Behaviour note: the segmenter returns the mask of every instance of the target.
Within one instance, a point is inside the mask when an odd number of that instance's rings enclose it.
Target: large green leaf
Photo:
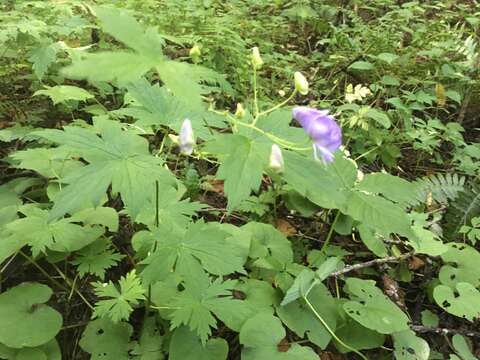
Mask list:
[[[37,172],[41,175],[47,178],[61,178],[73,171],[77,170],[84,165],[79,161],[72,159],[70,154],[68,152],[61,149],[49,148],[32,148],[13,153],[11,156],[12,159],[20,163],[13,165],[18,168],[33,170]]]
[[[345,303],[343,307],[346,313],[355,320],[364,326],[383,334],[389,334],[409,329],[408,325],[409,319],[391,300],[386,297],[380,289],[375,286],[375,282],[370,280],[363,280],[355,278],[350,278],[346,280],[347,291],[351,296],[352,300]]]
[[[163,341],[163,337],[161,336],[159,327],[157,326],[155,316],[151,316],[145,318],[139,340],[138,342],[132,351],[132,354],[136,356],[132,357],[137,360],[161,360],[165,358],[162,351]]]
[[[102,30],[114,37],[119,41],[123,43],[130,48],[153,59],[160,59],[163,54],[164,41],[154,28],[145,29],[135,18],[125,11],[111,6],[107,7],[96,6],[94,9],[96,15],[100,21]]]
[[[289,349],[283,352],[279,351],[278,346],[281,340],[285,337],[286,333],[279,319],[270,314],[260,313],[247,321],[243,326],[240,332],[240,342],[244,347],[242,351],[242,360],[318,360],[318,357],[311,348],[301,346],[297,344],[291,345]]]
[[[384,234],[395,233],[409,237],[413,236],[409,219],[406,212],[399,206],[381,197],[361,192],[351,191],[346,201],[344,212],[365,225]]]
[[[354,164],[338,155],[334,162],[326,165],[314,160],[293,152],[285,151],[284,154],[285,165],[284,178],[286,182],[302,195],[321,207],[328,208],[342,208],[345,204],[350,190],[356,178],[357,171]]]
[[[303,299],[299,299],[286,305],[277,307],[277,313],[284,324],[301,338],[306,337],[312,342],[324,350],[331,339],[331,335],[323,325],[316,317]],[[315,285],[308,295],[308,299],[312,305],[329,326],[332,331],[335,331],[337,312],[335,302],[328,290],[322,283]]]
[[[131,347],[129,339],[133,331],[132,327],[127,323],[121,323],[115,324],[108,319],[99,319],[89,322],[84,332],[80,341],[80,347],[86,352],[90,354],[92,360],[125,360],[130,359],[129,355],[129,351]]]
[[[285,236],[271,225],[258,223],[254,222],[250,222],[241,228],[252,235],[251,245],[249,255],[254,261],[254,265],[261,268],[281,270],[293,261],[293,253],[291,248],[291,244]]]
[[[243,265],[245,261],[243,249],[230,240],[231,234],[211,223],[196,222],[190,225],[187,230],[183,232],[179,230],[166,233],[164,227],[153,233],[157,242],[157,249],[143,262],[147,265],[143,271],[142,276],[147,282],[152,282],[165,279],[173,271],[185,277],[195,277],[195,272],[204,269],[214,275],[226,275],[235,272],[244,273]]]
[[[16,251],[26,244],[31,247],[33,255],[36,256],[41,252],[45,252],[47,248],[54,251],[61,252],[70,252],[78,250],[88,245],[97,239],[104,233],[104,229],[100,226],[96,226],[80,225],[76,224],[74,218],[68,218],[56,220],[52,222],[48,222],[49,212],[33,206],[23,206],[20,212],[25,216],[5,225],[4,229],[5,243],[10,244],[16,244]],[[3,253],[0,258],[4,257]]]
[[[263,170],[267,163],[269,150],[264,147],[258,146],[248,138],[240,135],[226,134],[228,135],[220,135],[206,145],[205,150],[214,154],[218,157],[221,163],[216,175],[218,179],[224,180],[224,189],[228,199],[228,204],[227,209],[232,210],[244,200],[248,198],[251,192],[258,190],[261,183]]]
[[[63,181],[68,184],[55,198],[55,203],[50,215],[50,219],[54,219],[82,208],[87,200],[92,206],[97,206],[111,183],[113,193],[120,193],[130,216],[135,219],[149,198],[154,195],[156,180],[163,186],[174,186],[175,182],[170,172],[164,168],[159,158],[150,155],[147,140],[131,132],[122,130],[121,125],[113,121],[96,119],[95,125],[102,137],[97,136],[92,130],[78,127],[67,127],[62,131],[49,129],[35,133],[46,139],[59,144],[84,158],[90,164],[69,174]]]
[[[85,55],[82,59],[76,60],[73,64],[66,67],[62,70],[62,74],[73,79],[86,79],[92,83],[104,81],[109,82],[116,81],[121,84],[126,84],[129,82],[138,80],[140,78],[156,64],[156,61],[142,55],[131,52],[123,51],[107,51]]]
[[[410,330],[407,330],[400,332],[392,334],[395,348],[395,358],[399,360],[428,360],[430,355],[430,350],[429,346],[427,342],[421,338],[416,336],[414,332]]]
[[[461,243],[447,243],[448,250],[441,255],[442,260],[446,263],[440,270],[439,277],[442,284],[447,285],[453,289],[458,282],[466,282],[471,284],[475,287],[480,286],[480,274],[478,270],[478,266],[480,263],[480,253],[474,248],[468,245]]]
[[[395,176],[385,173],[372,173],[366,175],[360,183],[355,187],[359,190],[365,191],[374,194],[380,194],[392,201],[402,204],[410,204],[416,202],[416,185],[413,184],[397,176]]]
[[[33,347],[45,344],[54,338],[59,331],[62,325],[62,316],[56,310],[44,304],[51,298],[52,291],[48,286],[38,283],[23,283],[0,294],[0,343],[12,348]]]
[[[67,85],[59,85],[52,87],[47,87],[43,90],[39,90],[34,93],[34,96],[39,95],[44,95],[50,97],[54,105],[63,102],[70,100],[83,101],[94,97],[89,92],[81,88],[75,86]]]
[[[213,338],[208,340],[204,346],[198,336],[193,332],[188,330],[187,326],[182,326],[175,330],[171,339],[169,349],[169,360],[226,360],[228,353],[228,344],[223,338]]]
[[[236,284],[236,280],[228,280],[224,282],[219,278],[213,282],[205,275],[198,273],[195,278],[189,279],[185,282],[185,289],[172,298],[170,305],[174,310],[169,315],[172,329],[180,327],[182,325],[186,325],[199,336],[203,344],[206,344],[208,338],[211,333],[211,327],[215,328],[217,322],[213,314],[218,316],[217,307],[220,307],[228,312],[235,312],[237,308],[236,304],[242,301],[232,299],[232,291]]]
[[[433,296],[438,305],[442,307],[446,311],[456,316],[464,318],[473,321],[480,316],[480,292],[473,286],[470,283],[460,282],[456,284],[455,292],[452,288],[445,285],[439,285],[434,288]]]

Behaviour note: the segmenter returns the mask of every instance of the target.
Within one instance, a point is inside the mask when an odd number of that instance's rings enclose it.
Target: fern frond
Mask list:
[[[470,187],[466,187],[464,191],[459,193],[457,198],[451,203],[447,212],[444,217],[445,221],[444,230],[445,238],[450,239],[457,234],[462,226],[470,223],[472,218],[480,215],[480,185],[474,185]]]
[[[426,202],[430,195],[434,201],[445,204],[452,200],[455,200],[460,192],[464,191],[465,177],[454,174],[448,173],[446,174],[437,174],[419,179],[415,182],[417,189],[416,199],[420,202]]]

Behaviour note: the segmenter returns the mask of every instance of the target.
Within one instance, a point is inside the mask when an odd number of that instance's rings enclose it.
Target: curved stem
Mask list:
[[[303,296],[303,298],[305,301],[307,305],[317,318],[322,324],[332,337],[332,338],[344,347],[360,356],[363,360],[368,360],[368,358],[359,351],[352,347],[346,344],[339,338],[336,335],[326,322],[316,310],[310,302],[307,297],[307,295]]]
[[[325,241],[320,250],[320,252],[324,252],[329,244],[330,241],[333,234],[334,228],[338,219],[340,215],[340,211],[338,209],[335,217],[332,223],[328,233]]]
[[[271,108],[259,113],[258,112],[258,116],[262,116],[274,111],[279,108],[283,107],[285,105],[291,100],[292,100],[297,93],[297,92],[296,88],[292,93],[287,99],[280,103],[276,105]]]

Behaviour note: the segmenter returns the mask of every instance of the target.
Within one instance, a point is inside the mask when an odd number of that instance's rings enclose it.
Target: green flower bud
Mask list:
[[[309,89],[309,85],[307,80],[302,73],[299,72],[295,72],[294,75],[295,88],[300,94],[304,95],[308,94]]]
[[[260,53],[258,47],[254,47],[252,50],[251,60],[253,65],[255,69],[259,69],[262,67],[263,63],[263,61],[260,55]]]
[[[200,48],[198,45],[194,45],[190,50],[189,52],[189,56],[191,57],[194,62],[198,62],[200,60],[201,52]]]

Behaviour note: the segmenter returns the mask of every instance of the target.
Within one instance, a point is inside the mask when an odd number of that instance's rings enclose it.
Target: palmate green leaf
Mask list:
[[[124,255],[118,253],[113,250],[109,241],[105,239],[94,241],[93,243],[77,252],[75,258],[71,262],[72,264],[77,266],[78,276],[83,277],[88,274],[95,275],[102,279],[104,278],[106,270],[116,265],[124,256]]]
[[[47,178],[61,178],[73,171],[80,169],[83,165],[80,161],[71,159],[71,154],[67,151],[61,149],[45,148],[34,148],[15,152],[10,156],[15,162],[19,162],[13,166],[22,169],[27,169],[36,171],[41,175]]]
[[[214,275],[227,275],[235,272],[244,273],[243,265],[245,260],[244,250],[231,239],[232,234],[213,223],[206,223],[200,222],[190,224],[186,231],[181,229],[160,228],[152,233],[157,241],[157,249],[143,263],[147,265],[142,272],[142,278],[148,283],[165,279],[172,271],[186,278],[194,278],[197,271],[203,272],[203,269]]]
[[[456,316],[464,318],[473,321],[480,316],[480,292],[473,286],[469,283],[463,282],[456,283],[455,291],[451,288],[445,285],[439,285],[434,288],[433,296],[438,305],[442,307],[446,311]]]
[[[223,338],[212,338],[207,341],[206,344],[202,344],[198,336],[193,332],[189,330],[185,325],[175,330],[171,339],[169,349],[169,360],[226,360],[228,353],[228,344]]]
[[[126,51],[108,51],[91,54],[85,54],[82,59],[76,61],[64,68],[61,72],[66,77],[79,80],[85,79],[92,83],[101,82],[111,82],[115,81],[121,84],[126,84],[130,82],[138,80],[140,78],[153,67],[154,67],[159,59],[155,61],[143,55]]]
[[[251,192],[259,189],[261,182],[264,167],[266,166],[269,152],[268,147],[259,146],[245,136],[228,134],[226,135],[219,135],[213,140],[207,144],[205,150],[214,154],[218,157],[221,163],[216,176],[219,179],[224,180],[224,190],[228,199],[228,204],[227,208],[230,212],[243,201],[249,197]]]
[[[237,283],[236,280],[231,280],[223,281],[219,278],[212,282],[207,275],[200,272],[196,274],[196,278],[187,279],[185,283],[185,289],[177,294],[169,304],[174,309],[169,315],[171,322],[171,329],[179,328],[182,325],[186,325],[200,337],[202,343],[205,345],[208,338],[211,334],[211,327],[215,328],[217,322],[213,314],[216,314],[218,307],[227,312],[234,312],[237,308],[236,304],[241,301],[232,299],[232,291]]]
[[[203,108],[195,108],[190,101],[186,101],[176,96],[165,86],[160,87],[158,84],[152,85],[144,78],[135,82],[127,85],[128,94],[134,101],[128,104],[128,107],[115,111],[114,114],[130,116],[138,120],[135,124],[142,128],[162,125],[166,125],[178,132],[184,119],[189,118],[192,122],[192,126],[196,136],[206,140],[212,137],[211,127],[220,128],[225,128],[225,118]]]
[[[58,144],[85,159],[90,164],[71,173],[61,181],[68,184],[55,198],[55,202],[50,215],[51,220],[80,209],[87,201],[93,206],[98,206],[108,187],[111,183],[113,193],[120,193],[127,211],[134,220],[148,199],[154,194],[156,180],[160,183],[160,188],[164,187],[175,186],[175,181],[170,172],[163,167],[160,159],[150,155],[146,139],[122,129],[120,124],[115,121],[95,119],[95,125],[100,133],[100,137],[89,129],[74,127],[66,127],[63,131],[50,129],[37,132],[36,135]]]
[[[270,314],[260,313],[248,320],[243,326],[240,332],[240,342],[244,347],[242,351],[242,360],[316,360],[319,358],[312,349],[307,347],[303,347],[297,344],[292,344],[287,351],[283,352],[279,351],[278,346],[281,340],[285,337],[286,333],[279,319]]]
[[[410,330],[406,330],[401,332],[395,333],[392,335],[394,342],[395,349],[394,353],[395,355],[395,359],[402,360],[428,360],[430,355],[430,350],[429,346],[427,342],[421,338],[416,336],[414,332]]]
[[[291,302],[287,305],[277,307],[277,313],[284,324],[301,338],[307,337],[312,342],[324,350],[331,339],[331,335],[328,331],[312,312],[303,299],[299,299],[294,302]],[[337,312],[335,302],[328,290],[323,284],[317,283],[308,294],[308,299],[316,310],[329,326],[332,331],[335,331],[337,319]]]
[[[39,90],[34,93],[34,96],[41,95],[49,96],[52,101],[54,105],[63,102],[70,100],[83,101],[95,97],[87,91],[81,88],[75,86],[67,85],[58,85],[53,87],[48,87],[44,90]]]
[[[20,211],[25,217],[15,220],[4,227],[3,231],[5,246],[11,250],[17,251],[23,246],[28,245],[32,248],[32,255],[36,256],[47,249],[59,252],[70,252],[78,250],[88,245],[101,236],[104,232],[104,228],[94,225],[90,226],[86,225],[82,226],[74,223],[75,219],[69,218],[62,219],[49,222],[48,219],[50,215],[48,211],[40,209],[32,205],[22,207]],[[4,259],[5,255],[8,256],[3,249],[0,259]],[[14,248],[8,247],[10,243]]]
[[[347,302],[343,305],[346,314],[364,326],[383,334],[390,334],[408,329],[408,317],[389,299],[385,296],[381,290],[376,287],[374,281],[357,279],[358,278],[350,278],[346,280],[347,290],[350,295],[352,300]]]
[[[33,347],[45,344],[54,338],[59,331],[62,325],[62,316],[56,310],[44,304],[50,299],[53,292],[48,286],[42,284],[25,282],[0,294],[0,343],[12,348]]]
[[[162,56],[163,48],[165,42],[161,36],[152,28],[146,29],[132,16],[124,10],[121,10],[112,6],[104,7],[96,6],[94,9],[96,15],[100,21],[102,30],[109,34],[119,41],[123,43],[128,47],[135,50],[139,53],[147,55],[154,59]]]
[[[138,305],[139,301],[145,299],[144,293],[145,293],[140,280],[137,276],[135,270],[133,270],[124,277],[119,280],[119,289],[110,281],[106,283],[97,282],[93,284],[96,295],[101,298],[106,298],[108,299],[98,301],[95,305],[94,315],[102,318],[109,317],[115,324],[122,320],[128,320],[130,314],[133,310],[132,305]]]
[[[182,200],[184,192],[174,188],[168,188],[158,193],[158,204],[155,194],[149,199],[142,210],[137,217],[137,222],[145,224],[151,228],[155,228],[156,213],[158,209],[158,219],[161,224],[165,226],[171,224],[182,228],[186,228],[191,219],[197,212],[206,206],[198,202],[192,202],[187,199]]]
[[[86,352],[90,354],[92,360],[126,360],[130,359],[129,352],[131,345],[129,342],[134,329],[130,324],[123,322],[115,324],[107,318],[90,321],[82,335],[80,342],[80,347]]]
[[[260,268],[280,270],[284,270],[285,266],[293,262],[293,254],[290,241],[279,231],[269,224],[263,224],[254,222],[250,222],[242,227],[242,230],[246,231],[251,234],[252,238],[250,247],[249,256],[253,261],[253,265]]]
[[[227,90],[232,91],[224,77],[209,69],[196,65],[170,60],[163,56],[162,49],[164,41],[156,29],[152,28],[145,29],[134,17],[124,11],[111,7],[96,7],[95,10],[104,31],[108,33],[134,51],[113,51],[90,54],[85,54],[83,58],[74,62],[63,70],[63,74],[69,77],[77,79],[87,79],[91,82],[106,81],[118,81],[122,86],[137,80],[148,71],[154,67],[164,83],[174,94],[190,104],[193,109],[202,109],[202,95],[211,91],[210,87],[205,84],[217,83]]]
[[[43,44],[36,48],[31,51],[30,56],[28,60],[32,63],[32,67],[35,74],[39,80],[42,80],[45,74],[48,70],[51,65],[56,61],[58,52],[61,48],[60,42],[56,42],[58,43]]]

